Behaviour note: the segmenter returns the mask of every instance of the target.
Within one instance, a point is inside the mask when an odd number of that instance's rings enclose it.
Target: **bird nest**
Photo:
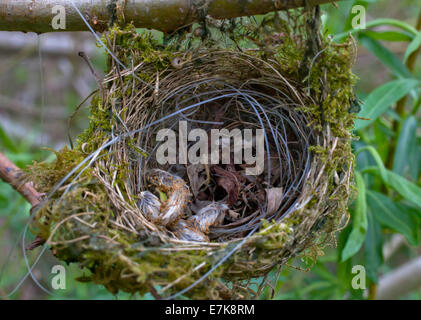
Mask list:
[[[111,292],[151,293],[157,298],[174,298],[182,295],[192,298],[256,298],[260,290],[250,290],[251,279],[259,278],[260,288],[268,283],[266,275],[297,256],[316,258],[326,244],[331,244],[335,234],[345,223],[351,190],[353,157],[350,144],[354,116],[349,111],[354,78],[350,70],[353,58],[351,42],[339,45],[319,37],[320,47],[312,56],[308,46],[313,39],[303,32],[292,31],[291,25],[277,15],[257,25],[249,20],[233,31],[222,23],[204,38],[203,26],[172,39],[164,45],[130,27],[123,30],[115,28],[103,39],[119,60],[108,59],[108,73],[92,99],[90,128],[79,136],[76,146],[56,152],[57,159],[51,163],[34,163],[27,175],[47,197],[34,211],[32,231],[45,240],[59,259],[68,262],[77,262],[91,273],[78,279],[102,284]],[[211,41],[222,25],[229,41]],[[220,137],[213,140],[212,132],[220,132]]]

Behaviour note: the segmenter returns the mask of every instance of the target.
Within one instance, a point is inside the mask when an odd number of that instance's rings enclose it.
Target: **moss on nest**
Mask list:
[[[265,275],[274,268],[297,256],[317,258],[324,246],[331,243],[336,233],[346,221],[349,198],[351,194],[353,158],[350,142],[354,116],[348,112],[355,78],[351,71],[354,50],[352,41],[339,45],[323,37],[322,45],[303,76],[300,67],[305,59],[308,38],[302,27],[291,28],[288,20],[272,14],[259,25],[243,19],[242,24],[233,29],[222,23],[209,29],[211,36],[206,39],[198,39],[190,32],[163,45],[146,33],[139,34],[132,26],[111,29],[106,42],[128,69],[123,71],[111,58],[108,62],[108,73],[103,83],[106,92],[99,92],[91,100],[90,126],[78,139],[74,149],[64,148],[56,153],[57,159],[51,163],[36,163],[28,169],[28,178],[37,182],[38,190],[50,194],[36,211],[32,231],[47,240],[57,258],[67,262],[78,262],[80,266],[91,270],[91,274],[78,279],[102,284],[111,292],[123,291],[144,294],[151,291],[156,297],[168,297],[191,285],[241,243],[240,247],[210,275],[183,295],[196,299],[254,298],[257,293],[247,289],[243,281]],[[276,219],[261,220],[259,230],[246,239],[240,235],[220,241],[216,240],[204,243],[181,242],[164,228],[141,216],[136,205],[138,187],[141,182],[133,171],[138,169],[138,162],[148,157],[154,132],[145,133],[144,144],[140,140],[140,130],[150,122],[169,114],[169,103],[160,104],[160,97],[155,97],[157,84],[160,92],[175,90],[196,76],[204,78],[213,70],[229,84],[246,83],[257,79],[278,87],[281,92],[294,97],[295,106],[290,107],[290,112],[300,114],[306,121],[300,124],[311,138],[308,149],[311,161],[298,195],[294,195],[294,207]],[[139,130],[133,134],[126,134],[126,130]],[[95,153],[82,165],[82,160]]]

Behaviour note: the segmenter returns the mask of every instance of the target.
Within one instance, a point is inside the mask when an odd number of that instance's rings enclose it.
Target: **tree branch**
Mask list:
[[[222,19],[263,14],[274,11],[302,7],[306,4],[315,5],[334,2],[334,0],[89,0],[72,0],[96,31],[103,31],[111,20],[123,20],[127,22],[133,22],[136,27],[155,29],[165,32],[170,32],[190,23],[200,20],[205,14],[217,19]],[[9,31],[18,31],[42,33],[56,31],[84,31],[88,30],[86,26],[72,5],[70,0],[3,0],[0,4],[0,30]],[[53,30],[52,25],[52,18],[58,14],[51,9],[57,5],[65,7],[66,30]]]
[[[20,179],[23,173],[23,172],[2,153],[0,151],[0,179],[1,179],[10,185],[18,192],[34,207],[39,204],[41,199],[42,195],[36,191],[31,182],[22,183]]]
[[[392,271],[381,278],[380,278],[378,286],[376,299],[383,300],[397,299],[408,293],[421,287],[421,256],[411,261]]]

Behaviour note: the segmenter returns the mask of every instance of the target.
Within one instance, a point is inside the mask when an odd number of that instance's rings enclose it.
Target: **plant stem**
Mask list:
[[[376,298],[377,288],[377,284],[375,283],[371,283],[369,287],[368,300],[375,300]]]
[[[419,109],[421,105],[421,95],[420,95],[417,100],[414,104],[411,114],[415,116]]]

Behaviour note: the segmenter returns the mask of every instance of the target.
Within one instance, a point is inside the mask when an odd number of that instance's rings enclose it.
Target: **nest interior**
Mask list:
[[[36,163],[29,168],[27,178],[37,182],[37,188],[49,195],[34,212],[33,232],[45,239],[60,260],[77,263],[91,273],[78,279],[102,284],[111,292],[151,293],[158,298],[185,296],[191,298],[256,298],[260,290],[251,290],[251,280],[263,276],[297,256],[316,258],[326,244],[330,244],[348,216],[347,207],[351,193],[353,158],[350,141],[354,115],[349,112],[355,78],[351,71],[354,55],[352,41],[337,45],[308,27],[314,11],[300,11],[293,16],[276,14],[268,15],[259,24],[252,20],[210,21],[191,30],[184,30],[160,43],[147,33],[138,33],[131,25],[124,28],[113,27],[103,40],[127,68],[123,68],[110,57],[108,64],[108,73],[91,100],[90,127],[80,135],[75,146],[55,152],[56,160],[51,163]],[[253,157],[263,154],[264,165],[257,175],[246,174],[253,165],[245,162],[234,162],[235,152],[228,152],[224,160],[221,150],[217,151],[220,161],[213,164],[180,160],[182,152],[170,153],[168,148],[164,156],[175,157],[175,164],[162,164],[157,155],[166,142],[158,137],[169,128],[175,132],[177,150],[186,150],[194,156],[195,140],[182,140],[182,128],[199,134],[225,129],[230,132],[261,129],[264,149],[258,151],[256,137],[249,150]],[[207,140],[204,149],[210,153],[211,142]],[[259,289],[267,283],[262,280]]]

